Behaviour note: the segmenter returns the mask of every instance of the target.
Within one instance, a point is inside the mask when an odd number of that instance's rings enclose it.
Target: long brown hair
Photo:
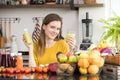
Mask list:
[[[40,55],[41,56],[45,55],[44,54],[46,42],[45,41],[45,33],[43,29],[43,25],[48,25],[50,22],[55,21],[60,21],[61,23],[61,27],[59,35],[54,39],[56,40],[60,40],[61,39],[62,27],[62,19],[59,15],[55,14],[51,13],[53,14],[48,14],[43,20],[42,27],[41,28],[40,37],[38,43],[38,52]]]

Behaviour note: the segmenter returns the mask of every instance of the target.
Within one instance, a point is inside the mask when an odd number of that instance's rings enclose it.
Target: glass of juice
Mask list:
[[[74,50],[76,46],[76,41],[75,37],[76,33],[75,30],[69,29],[68,30],[66,36],[66,40],[69,45],[70,49],[70,52],[74,52]]]

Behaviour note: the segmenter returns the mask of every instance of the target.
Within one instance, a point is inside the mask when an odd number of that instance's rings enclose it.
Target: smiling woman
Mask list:
[[[28,45],[25,45],[28,47],[30,55],[29,53],[29,66],[36,67],[34,66],[39,66],[41,64],[48,64],[57,62],[57,60],[56,56],[58,52],[66,53],[70,51],[69,46],[66,42],[65,40],[61,39],[60,34],[61,36],[62,28],[62,19],[59,15],[52,13],[53,14],[48,14],[43,20],[43,22],[41,28],[39,36],[40,34],[40,36],[38,41]],[[26,44],[26,38],[23,34],[24,41]]]

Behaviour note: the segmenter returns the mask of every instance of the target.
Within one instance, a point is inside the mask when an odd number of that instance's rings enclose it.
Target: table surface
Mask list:
[[[18,79],[33,79],[48,80],[94,80],[94,78],[98,78],[95,80],[120,80],[120,78],[117,78],[120,76],[106,74],[102,74],[102,73],[99,75],[93,75],[95,76],[91,75],[82,75],[78,72],[76,72],[72,75],[68,75],[66,76],[62,75],[58,75],[54,73],[31,73],[23,74],[25,73],[17,74],[11,74],[3,73],[5,74],[1,73],[0,74],[0,80],[4,80],[9,79],[9,80]]]

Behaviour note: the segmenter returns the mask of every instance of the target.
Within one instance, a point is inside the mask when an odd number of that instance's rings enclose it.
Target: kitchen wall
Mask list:
[[[97,43],[100,39],[101,33],[102,35],[103,30],[101,26],[103,25],[97,21],[101,18],[105,18],[106,17],[108,13],[105,11],[107,10],[106,7],[107,7],[106,2],[108,0],[97,0],[98,3],[104,3],[104,7],[80,7],[79,10],[71,10],[68,8],[13,8],[15,9],[8,8],[4,9],[0,9],[0,17],[17,17],[21,18],[20,22],[18,23],[12,23],[12,32],[13,36],[15,34],[17,38],[18,47],[19,51],[26,51],[27,49],[22,40],[23,29],[26,28],[28,28],[29,31],[32,35],[33,30],[35,26],[35,22],[33,22],[32,18],[35,17],[43,17],[49,13],[56,13],[60,15],[63,19],[63,35],[65,38],[66,32],[67,34],[68,29],[72,29],[72,30],[76,31],[76,36],[77,44],[78,48],[82,40],[82,28],[81,19],[85,19],[87,17],[85,17],[86,12],[89,12],[89,18],[93,19],[93,36],[92,41],[93,43]],[[41,24],[41,19],[40,22]]]

